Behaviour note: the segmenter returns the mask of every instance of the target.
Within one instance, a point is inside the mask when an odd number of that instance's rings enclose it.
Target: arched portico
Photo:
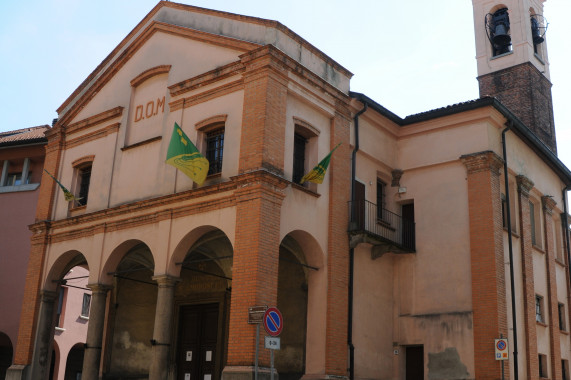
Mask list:
[[[56,329],[63,319],[62,314],[67,301],[66,292],[68,287],[67,282],[71,279],[75,279],[72,274],[71,269],[77,267],[86,268],[88,273],[88,264],[86,258],[81,252],[74,250],[70,250],[61,254],[54,262],[47,272],[48,273],[43,284],[41,294],[41,302],[39,312],[39,320],[35,339],[34,350],[32,359],[31,374],[31,378],[45,379],[52,375],[58,368],[59,350],[54,338]],[[58,356],[58,358],[53,357],[55,351]],[[53,369],[51,363],[54,363]]]
[[[188,375],[192,378],[210,375],[212,379],[219,379],[226,360],[229,310],[232,279],[233,247],[228,237],[222,230],[205,226],[191,232],[185,236],[177,247],[173,256],[180,281],[174,290],[173,299],[175,318],[175,338],[172,342],[175,348],[170,359],[174,379],[184,379]],[[184,256],[179,253],[185,252]]]
[[[107,315],[107,327],[105,333],[106,347],[101,347],[104,353],[103,370],[107,377],[138,376],[148,377],[149,365],[152,355],[152,344],[155,312],[157,308],[157,283],[153,280],[154,270],[154,259],[150,249],[146,244],[138,240],[129,240],[119,245],[111,254],[100,275],[101,284],[94,284],[94,297],[104,298],[109,290],[109,309],[101,311],[102,315]],[[90,349],[88,341],[84,366],[85,375],[94,368],[87,368]],[[103,323],[99,333],[103,338]],[[97,363],[97,375],[99,363]]]
[[[300,379],[304,374],[312,375],[324,373],[325,347],[325,340],[327,285],[325,262],[323,251],[315,238],[308,231],[294,230],[287,234],[281,241],[279,255],[278,288],[277,306],[282,313],[284,320],[284,329],[281,335],[281,349],[275,353],[275,365],[281,379]]]

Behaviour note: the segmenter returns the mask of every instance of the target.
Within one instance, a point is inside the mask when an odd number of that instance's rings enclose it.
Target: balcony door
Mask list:
[[[354,198],[353,213],[354,211],[353,220],[357,226],[359,230],[365,229],[365,186],[362,182],[354,181],[354,192],[355,190]]]

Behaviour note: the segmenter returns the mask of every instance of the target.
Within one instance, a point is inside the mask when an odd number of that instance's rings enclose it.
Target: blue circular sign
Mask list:
[[[269,335],[274,337],[279,336],[283,329],[283,318],[279,310],[275,307],[269,307],[264,314],[263,321],[264,327],[266,331]]]

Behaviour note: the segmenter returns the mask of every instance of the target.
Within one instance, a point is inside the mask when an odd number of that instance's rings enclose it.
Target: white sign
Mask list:
[[[212,361],[212,351],[206,351],[206,354],[205,361],[208,362]]]
[[[509,358],[508,340],[504,338],[502,339],[495,339],[495,359],[498,360],[508,360]]]
[[[265,348],[275,350],[280,350],[280,338],[278,337],[265,336]]]
[[[185,373],[185,375],[184,379],[186,380],[190,380],[190,373]]]
[[[192,351],[187,351],[186,354],[186,361],[192,361]]]

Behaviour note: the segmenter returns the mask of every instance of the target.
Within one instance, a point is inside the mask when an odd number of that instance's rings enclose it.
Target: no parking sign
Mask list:
[[[279,336],[283,329],[283,318],[279,310],[275,307],[269,307],[265,312],[263,318],[263,324],[266,331],[270,336],[275,337]]]
[[[504,338],[500,339],[495,339],[495,359],[498,360],[507,360],[509,359],[508,348],[508,340]]]

